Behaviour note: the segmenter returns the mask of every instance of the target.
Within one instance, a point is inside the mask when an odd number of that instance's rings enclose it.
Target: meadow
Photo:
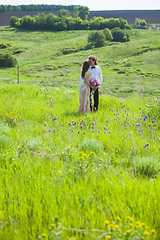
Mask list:
[[[159,31],[131,30],[130,35],[131,41],[126,43],[107,43],[103,48],[85,49],[87,43],[88,31],[55,32],[19,32],[7,27],[0,27],[0,42],[8,43],[10,47],[0,50],[3,53],[11,53],[17,58],[20,71],[20,81],[17,85],[17,68],[6,68],[0,69],[0,187],[1,194],[0,203],[0,240],[33,240],[37,239],[60,240],[68,239],[73,240],[84,239],[145,240],[160,239],[160,130],[160,86],[159,82],[160,70],[160,44]],[[78,113],[79,99],[78,89],[80,84],[79,78],[82,62],[90,55],[97,55],[103,74],[103,85],[100,90],[100,102],[99,111],[86,114]]]

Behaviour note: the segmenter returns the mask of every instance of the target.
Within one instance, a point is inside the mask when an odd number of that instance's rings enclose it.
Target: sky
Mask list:
[[[86,6],[88,7],[90,11],[107,10],[151,10],[153,9],[160,10],[160,0],[0,0],[0,5],[20,5],[35,4],[62,5],[77,5]]]

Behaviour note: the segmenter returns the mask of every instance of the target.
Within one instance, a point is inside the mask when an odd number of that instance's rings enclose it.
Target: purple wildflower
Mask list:
[[[53,121],[57,120],[58,118],[55,116],[53,119]]]
[[[149,146],[149,143],[148,143],[146,144],[145,144],[143,148],[147,148],[145,147]]]

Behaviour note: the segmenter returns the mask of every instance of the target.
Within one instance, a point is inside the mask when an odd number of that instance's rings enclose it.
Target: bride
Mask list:
[[[82,66],[81,78],[82,82],[80,86],[79,91],[80,101],[79,112],[86,113],[86,112],[88,113],[90,109],[90,90],[91,84],[90,86],[89,80],[91,79],[92,75],[89,69],[90,67],[90,63],[88,61],[84,61],[83,65]]]

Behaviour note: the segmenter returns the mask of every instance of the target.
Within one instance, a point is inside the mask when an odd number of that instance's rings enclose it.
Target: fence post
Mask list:
[[[19,66],[17,66],[17,82],[19,85]]]

